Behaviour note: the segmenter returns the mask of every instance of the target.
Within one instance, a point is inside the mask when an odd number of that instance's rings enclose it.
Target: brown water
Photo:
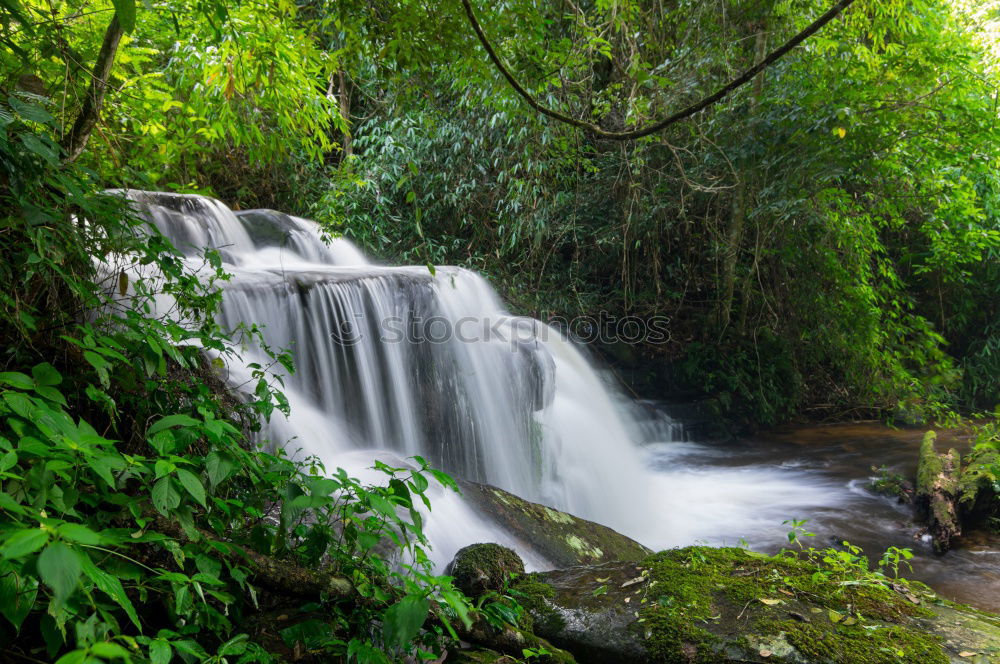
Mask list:
[[[916,554],[904,576],[925,582],[945,597],[991,611],[1000,611],[1000,536],[973,532],[957,541],[954,549],[943,556],[934,555],[929,538],[919,536],[920,525],[913,521],[911,508],[892,499],[872,493],[868,488],[875,465],[911,477],[915,476],[917,455],[924,430],[895,430],[875,422],[785,429],[730,443],[669,443],[651,446],[652,462],[672,489],[666,501],[674,531],[669,544],[680,545],[701,541],[717,545],[737,545],[741,538],[755,550],[772,552],[788,544],[785,518],[808,519],[807,528],[817,536],[807,539],[807,545],[825,547],[846,540],[861,547],[874,562],[888,546],[910,547]],[[939,435],[939,448],[962,447],[966,442],[944,432]]]

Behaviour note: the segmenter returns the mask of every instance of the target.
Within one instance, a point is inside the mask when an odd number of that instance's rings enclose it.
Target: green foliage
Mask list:
[[[252,435],[276,408],[287,408],[277,379],[263,366],[252,371],[257,387],[245,402],[232,398],[215,371],[236,353],[232,338],[259,334],[255,328],[220,330],[213,317],[221,296],[215,282],[226,277],[217,254],[207,251],[198,270],[186,264],[166,239],[140,221],[118,195],[100,193],[102,179],[91,170],[61,161],[55,104],[41,95],[16,92],[0,108],[0,207],[3,211],[3,275],[9,287],[0,298],[0,335],[4,343],[0,384],[0,638],[13,655],[61,662],[140,661],[269,662],[282,656],[264,648],[256,615],[283,602],[271,578],[281,566],[330,581],[305,604],[294,599],[301,589],[290,588],[289,614],[305,616],[281,631],[287,647],[362,661],[390,661],[412,653],[438,652],[459,625],[469,626],[473,608],[446,578],[431,575],[419,508],[429,507],[426,492],[433,480],[454,488],[454,481],[418,458],[406,469],[377,464],[387,480],[383,486],[365,486],[342,470],[328,471],[312,459],[300,463],[259,448]],[[275,351],[271,360],[292,371],[288,356]],[[153,298],[171,298],[173,307],[154,309]],[[324,616],[310,623],[310,611]]]
[[[487,271],[518,309],[538,315],[610,312],[669,315],[674,343],[642,352],[665,357],[685,385],[717,396],[724,411],[756,424],[780,422],[806,409],[830,416],[888,414],[910,421],[939,417],[950,407],[992,407],[999,398],[993,368],[998,299],[997,138],[993,118],[997,68],[978,2],[964,9],[931,0],[854,7],[744,90],[659,137],[611,146],[536,116],[479,60],[440,54],[443,47],[464,54],[449,20],[442,25],[440,43],[420,52],[434,67],[408,61],[410,77],[400,84],[382,70],[399,43],[377,32],[379,66],[349,65],[354,87],[354,155],[340,164],[335,179],[318,187],[308,212],[382,256],[401,261],[458,263]],[[481,11],[484,25],[522,80],[546,103],[613,129],[640,124],[713,89],[755,58],[755,39],[771,47],[826,7],[817,1],[733,6],[727,20],[692,2],[669,8],[640,2],[582,7],[565,17],[513,1],[499,11]],[[421,44],[427,27],[419,21],[407,25]],[[397,21],[407,6],[402,2],[387,12]]]

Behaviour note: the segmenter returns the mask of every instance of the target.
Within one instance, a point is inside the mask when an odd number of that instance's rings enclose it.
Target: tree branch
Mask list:
[[[544,106],[533,97],[512,74],[491,44],[477,18],[470,0],[461,0],[470,24],[489,58],[515,91],[534,109],[540,113],[561,122],[583,129],[600,138],[621,141],[636,139],[658,132],[670,125],[687,118],[703,110],[752,80],[755,76],[782,57],[820,29],[852,4],[856,0],[840,0],[825,13],[807,27],[715,93],[661,120],[647,126],[625,131],[608,131],[591,122],[570,116]]]
[[[64,136],[61,145],[65,153],[65,162],[73,162],[82,152],[98,120],[111,71],[117,50],[123,31],[117,13],[114,14],[106,30],[101,48],[94,66],[87,96],[70,132]]]

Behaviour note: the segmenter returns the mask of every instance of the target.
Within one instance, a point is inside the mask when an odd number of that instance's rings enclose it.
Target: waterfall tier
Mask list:
[[[233,211],[215,200],[199,196],[130,191],[126,193],[139,210],[195,265],[206,247],[217,249],[232,280],[224,283],[220,323],[230,330],[243,323],[259,326],[269,347],[290,350],[297,370],[284,378],[292,415],[275,417],[264,433],[268,442],[300,455],[317,456],[330,468],[341,466],[353,471],[387,454],[399,457],[418,455],[462,478],[495,485],[522,496],[610,526],[643,540],[652,497],[637,441],[651,434],[636,425],[620,398],[610,391],[582,353],[556,330],[536,320],[510,315],[483,276],[461,268],[390,267],[373,263],[346,239],[325,237],[316,223],[269,210]],[[252,346],[241,351],[245,363],[265,362],[261,349]],[[231,383],[238,385],[250,374],[248,368],[229,366]]]

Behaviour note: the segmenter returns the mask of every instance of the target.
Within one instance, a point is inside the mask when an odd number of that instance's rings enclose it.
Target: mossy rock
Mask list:
[[[445,660],[446,664],[517,664],[518,660],[514,658],[492,650],[476,648],[451,651]]]
[[[1000,619],[941,600],[923,585],[861,579],[816,563],[787,556],[767,556],[739,549],[688,548],[660,552],[637,563],[618,562],[530,575],[514,589],[522,591],[537,634],[572,653],[579,662],[661,662],[666,663],[777,662],[801,664],[946,664],[953,662],[1000,664]]]
[[[525,570],[523,562],[513,550],[495,543],[482,543],[467,546],[459,550],[445,570],[446,574],[454,577],[454,585],[469,597],[478,597],[489,591],[501,591],[511,577],[524,575]]]
[[[637,542],[605,526],[524,499],[495,487],[466,481],[459,481],[463,496],[479,513],[495,522],[499,528],[519,540],[523,545],[551,563],[553,567],[569,567],[577,565],[591,565],[614,561],[638,561],[649,555],[652,551]]]

